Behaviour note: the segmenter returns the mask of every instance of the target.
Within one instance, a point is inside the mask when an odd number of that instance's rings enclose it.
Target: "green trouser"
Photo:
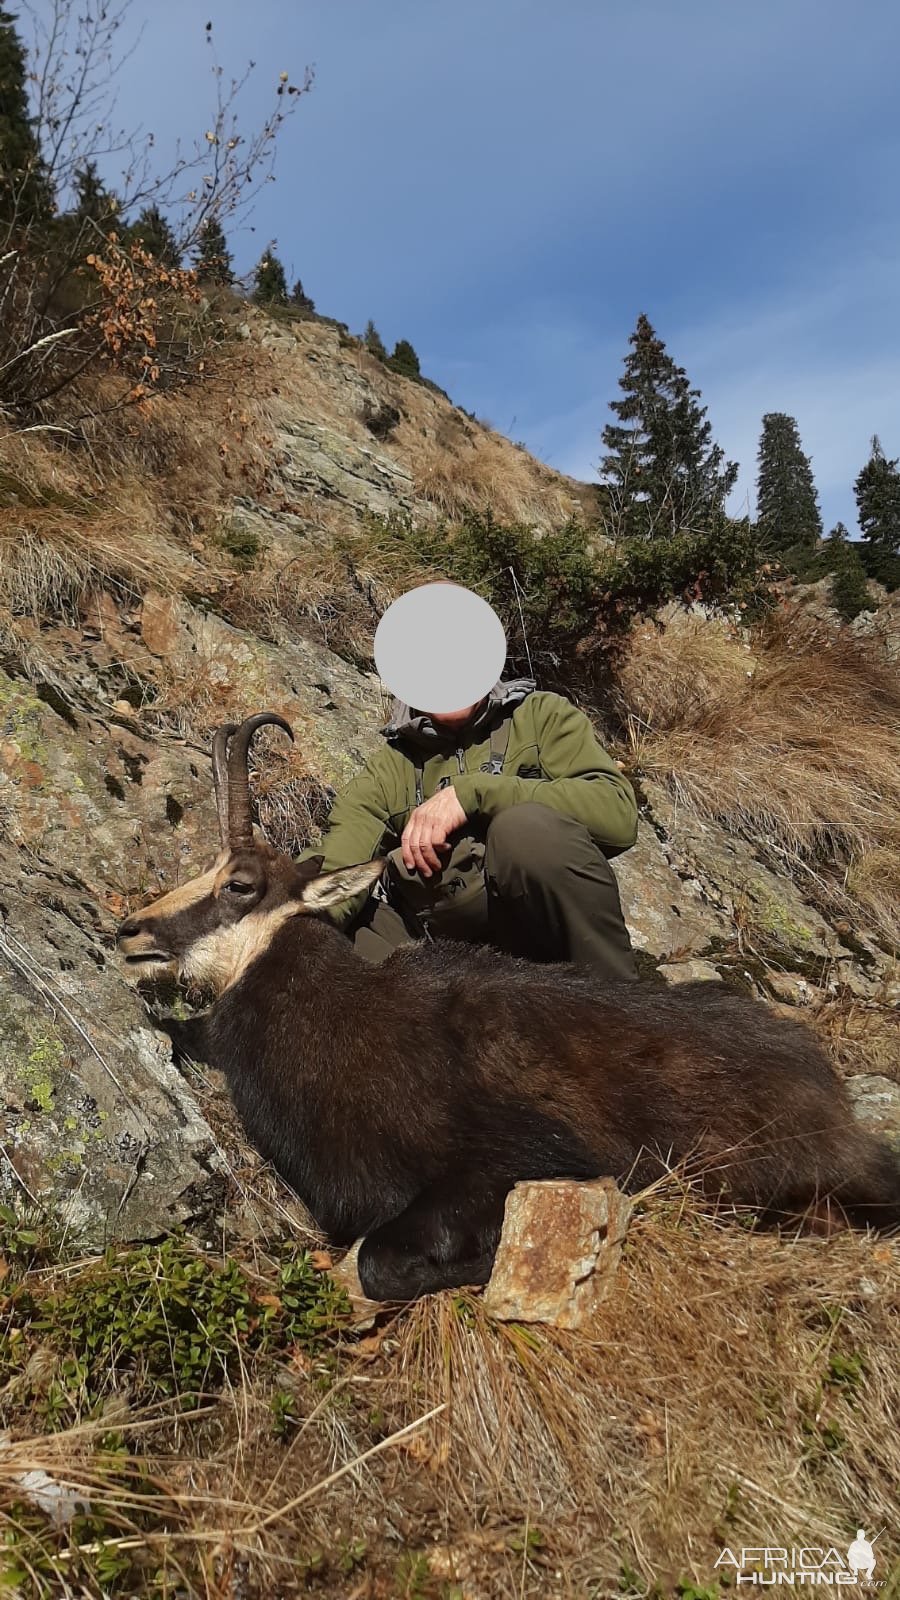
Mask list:
[[[614,874],[605,856],[582,824],[541,804],[525,803],[502,811],[487,828],[481,865],[467,885],[459,884],[460,893],[448,896],[440,888],[429,901],[425,884],[417,885],[418,911],[411,908],[398,851],[393,853],[394,875],[387,873],[387,900],[371,897],[349,933],[359,954],[372,964],[379,964],[399,946],[426,935],[484,943],[536,961],[569,961],[590,966],[604,979],[635,979],[637,973]]]

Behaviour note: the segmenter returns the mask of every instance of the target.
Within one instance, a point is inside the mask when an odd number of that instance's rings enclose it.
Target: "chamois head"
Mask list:
[[[290,725],[277,714],[263,713],[248,717],[239,727],[229,723],[218,727],[213,740],[212,761],[220,840],[219,854],[206,872],[125,919],[117,931],[117,946],[133,976],[144,977],[167,968],[222,992],[266,949],[277,930],[291,916],[319,912],[370,887],[382,872],[380,859],[322,875],[320,856],[298,864],[253,834],[248,769],[249,745],[258,727],[273,723],[294,739]]]

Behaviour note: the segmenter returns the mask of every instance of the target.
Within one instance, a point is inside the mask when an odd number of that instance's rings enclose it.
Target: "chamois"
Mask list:
[[[322,875],[321,857],[298,864],[253,835],[247,764],[251,738],[267,722],[294,736],[283,718],[265,712],[216,730],[212,761],[222,849],[207,872],[125,919],[118,931],[119,951],[138,976],[166,966],[214,988],[215,1003],[191,1025],[189,1052],[223,1069],[247,1134],[297,1192],[321,1227],[340,1245],[364,1236],[357,1263],[362,1287],[375,1300],[404,1300],[445,1287],[485,1282],[490,1274],[508,1192],[518,1180],[612,1174],[634,1190],[674,1163],[691,1162],[706,1190],[753,1207],[769,1221],[832,1206],[855,1224],[900,1225],[900,1171],[890,1149],[855,1124],[842,1086],[809,1029],[720,984],[694,983],[668,990],[640,984],[599,982],[586,968],[528,963],[482,946],[422,941],[396,951],[381,967],[368,966],[322,912],[376,882],[383,868],[379,860]]]

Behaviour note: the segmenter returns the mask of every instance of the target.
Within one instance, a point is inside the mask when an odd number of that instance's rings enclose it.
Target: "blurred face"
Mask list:
[[[457,711],[445,713],[427,713],[434,725],[449,732],[461,731],[483,703],[483,699]]]

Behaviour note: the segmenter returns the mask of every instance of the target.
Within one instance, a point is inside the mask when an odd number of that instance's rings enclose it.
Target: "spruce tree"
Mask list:
[[[224,285],[233,282],[233,265],[225,234],[219,219],[213,215],[206,219],[200,232],[195,255],[195,268],[199,282]]]
[[[822,565],[826,571],[836,571],[843,561],[849,542],[849,533],[843,521],[838,521],[830,531],[823,543],[821,554]]]
[[[737,476],[738,464],[726,461],[723,450],[712,439],[712,429],[698,390],[691,388],[684,369],[676,365],[645,315],[641,314],[629,341],[630,347],[619,383],[625,397],[610,403],[617,420],[604,427],[602,437],[606,450],[601,469],[626,535],[643,537],[669,535],[681,529],[708,526],[721,511]]]
[[[315,311],[314,301],[304,291],[302,281],[298,278],[295,282],[291,291],[290,298],[291,304],[299,310],[306,313],[311,314]]]
[[[172,268],[180,267],[181,253],[172,228],[158,206],[150,205],[140,213],[132,230],[132,237],[140,243],[147,252],[163,265]]]
[[[258,263],[255,274],[255,286],[253,298],[259,305],[286,305],[288,301],[288,292],[284,267],[278,257],[271,251],[267,251]]]
[[[388,358],[388,352],[379,333],[371,319],[367,322],[363,337],[363,343],[372,355],[382,362],[386,362]]]
[[[103,233],[107,232],[117,223],[121,207],[118,198],[107,189],[100,176],[97,163],[90,159],[73,174],[76,200],[73,215],[79,222],[92,224]]]
[[[862,559],[869,574],[892,589],[900,585],[900,472],[897,459],[887,459],[876,435],[872,440],[870,458],[857,477],[854,487],[863,542]]]
[[[763,416],[758,460],[757,499],[757,519],[759,532],[766,548],[790,562],[791,552],[801,561],[804,553],[814,550],[822,534],[822,522],[810,460],[803,452],[796,420],[784,413],[770,413]]]
[[[420,365],[418,356],[412,344],[406,340],[398,340],[389,361],[390,368],[400,374],[412,378],[418,378],[420,374]]]
[[[23,224],[47,218],[52,213],[52,188],[42,160],[37,137],[28,106],[26,57],[13,15],[0,5],[0,225]]]

